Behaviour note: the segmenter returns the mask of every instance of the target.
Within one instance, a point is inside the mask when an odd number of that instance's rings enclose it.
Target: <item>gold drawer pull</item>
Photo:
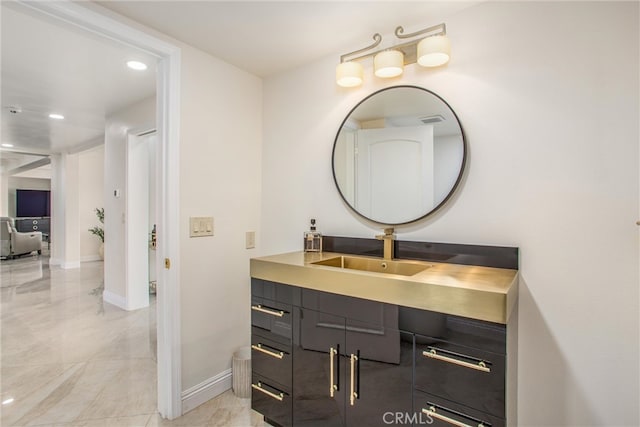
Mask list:
[[[438,413],[435,406],[431,405],[428,409],[422,408],[422,413],[432,418],[435,418],[455,426],[460,427],[474,427],[474,426],[462,422]],[[480,422],[475,426],[480,427],[487,427],[483,422]]]
[[[278,359],[282,359],[285,353],[281,352],[274,352],[263,348],[263,344],[259,343],[256,345],[251,345],[251,348],[258,351]]]
[[[257,385],[252,383],[251,385],[253,389],[255,389],[271,397],[276,400],[281,401],[283,401],[284,395],[285,394],[281,392],[278,394],[273,393],[263,388],[261,382],[257,382],[259,383]]]
[[[252,305],[251,308],[252,310],[260,312],[278,317],[283,317],[283,316],[285,312],[282,310],[275,310],[262,307],[263,306],[259,304],[257,305]]]
[[[336,384],[334,382],[334,360],[336,353],[337,355],[337,351],[334,347],[330,347],[330,353],[329,351],[330,359],[330,397],[334,398],[335,394],[335,391],[338,389]]]
[[[351,353],[350,358],[350,405],[353,406],[355,405],[355,401],[358,397],[358,394],[355,388],[355,379],[356,363],[358,360],[358,356]]]
[[[443,361],[465,367],[488,373],[491,371],[484,361],[480,361],[476,363],[472,363],[460,360],[450,357],[438,354],[435,348],[432,348],[428,351],[423,351],[423,356]]]

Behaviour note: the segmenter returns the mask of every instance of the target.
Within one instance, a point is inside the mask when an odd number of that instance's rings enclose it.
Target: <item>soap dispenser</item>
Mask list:
[[[304,233],[304,252],[322,252],[322,236],[316,229],[316,220],[311,218],[310,223],[310,230]]]

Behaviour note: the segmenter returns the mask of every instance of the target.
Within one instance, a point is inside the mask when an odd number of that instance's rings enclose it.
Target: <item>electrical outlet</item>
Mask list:
[[[250,249],[255,248],[255,232],[253,231],[247,231],[245,237],[245,243],[246,249]]]

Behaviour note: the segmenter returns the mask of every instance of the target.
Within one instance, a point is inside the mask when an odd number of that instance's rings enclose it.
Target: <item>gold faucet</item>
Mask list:
[[[394,243],[395,237],[394,232],[394,228],[390,227],[383,230],[384,234],[375,236],[376,239],[384,241],[383,258],[387,260],[392,260],[394,257]]]

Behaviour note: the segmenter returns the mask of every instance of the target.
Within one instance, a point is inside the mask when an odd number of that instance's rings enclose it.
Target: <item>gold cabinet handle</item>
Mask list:
[[[480,371],[489,373],[490,369],[483,360],[476,363],[472,363],[439,354],[435,348],[430,348],[430,350],[422,352],[423,356],[462,366]]]
[[[283,317],[283,316],[285,312],[282,310],[278,310],[270,309],[262,307],[263,306],[259,304],[257,305],[252,305],[251,308],[252,310],[260,312],[278,317]]]
[[[273,393],[263,388],[261,382],[257,382],[259,383],[257,385],[252,383],[251,385],[253,389],[255,389],[271,397],[276,400],[281,401],[283,401],[284,395],[285,394],[281,392],[278,394]]]
[[[445,422],[458,427],[474,427],[474,426],[462,422],[438,413],[434,405],[430,405],[428,409],[422,407],[422,413],[429,417],[438,419]],[[483,422],[479,422],[475,427],[485,427],[485,424]]]
[[[355,400],[358,396],[356,391],[355,390],[355,364],[358,359],[357,355],[351,354],[350,357],[350,405],[353,406],[355,405]]]
[[[331,347],[329,352],[330,358],[330,397],[334,397],[335,393],[335,390],[337,390],[337,387],[334,382],[334,360],[336,353],[337,355],[337,350],[332,347]]]
[[[258,345],[251,345],[251,348],[258,351],[278,359],[282,359],[284,355],[284,352],[275,352],[265,349],[261,343],[256,344]]]

